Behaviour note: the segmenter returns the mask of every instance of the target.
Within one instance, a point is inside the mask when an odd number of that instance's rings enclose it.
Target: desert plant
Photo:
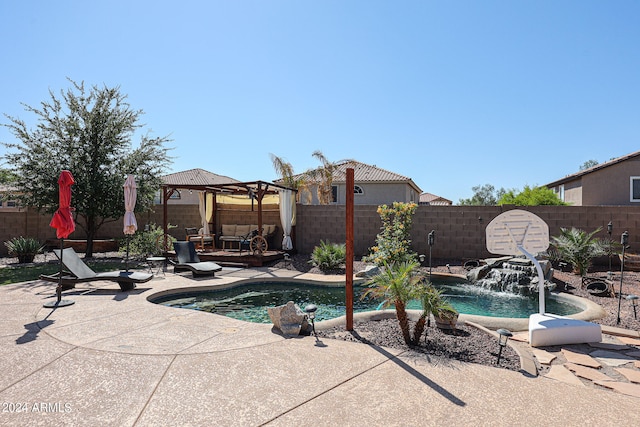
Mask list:
[[[414,261],[402,262],[391,265],[385,265],[381,272],[371,279],[365,292],[363,297],[370,296],[377,299],[381,299],[383,308],[391,305],[395,305],[396,315],[404,340],[407,345],[413,345],[417,344],[417,340],[412,339],[406,308],[407,303],[411,300],[416,299],[422,299],[422,294],[425,288],[422,284],[423,277],[419,272],[419,264]],[[424,330],[424,321],[421,326]],[[414,339],[416,334],[414,329]],[[422,333],[421,330],[418,339]]]
[[[587,274],[593,258],[599,256],[607,254],[600,239],[593,237],[600,231],[600,227],[593,232],[589,233],[573,227],[571,229],[561,228],[561,232],[559,236],[552,236],[552,245],[558,251],[560,258],[572,265],[573,272],[583,277]]]
[[[425,326],[430,327],[431,314],[437,319],[452,319],[457,313],[457,312],[446,298],[442,295],[442,291],[434,287],[430,282],[427,281],[423,283],[423,290],[419,292],[420,297],[420,301],[423,311],[419,319],[414,328],[414,336],[413,340],[417,345],[425,328]]]
[[[413,262],[417,260],[417,255],[410,250],[411,241],[409,232],[412,222],[412,218],[417,208],[416,203],[408,203],[394,202],[392,206],[384,205],[380,205],[377,211],[382,221],[381,231],[376,238],[376,245],[372,247],[370,255],[364,257],[363,261],[368,262],[372,262],[378,266],[387,265],[404,262]]]
[[[151,256],[159,256],[163,255],[163,251],[162,246],[159,242],[164,233],[163,228],[157,225],[152,223],[142,231],[139,231],[130,238],[129,247],[129,255],[134,257],[145,258]],[[121,240],[119,250],[122,252],[126,252],[127,238],[126,239]],[[169,241],[167,246],[172,246],[172,242],[176,240],[173,236],[168,235],[167,238]],[[174,228],[177,226],[169,225],[168,229]]]
[[[313,251],[309,263],[319,268],[323,271],[340,268],[346,262],[346,248],[345,244],[336,244],[325,241],[321,241],[319,246],[316,246]]]
[[[37,239],[31,238],[27,238],[20,236],[11,239],[4,244],[6,246],[10,255],[18,257],[18,263],[26,263],[33,262],[35,256],[42,251],[43,247]]]

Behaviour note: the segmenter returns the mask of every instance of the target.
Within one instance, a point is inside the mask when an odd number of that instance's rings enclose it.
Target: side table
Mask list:
[[[166,257],[155,256],[146,258],[149,273],[151,273],[157,276],[161,273],[165,277],[165,267]]]

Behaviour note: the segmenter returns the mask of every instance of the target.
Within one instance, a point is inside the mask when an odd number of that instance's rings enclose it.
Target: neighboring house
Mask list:
[[[550,189],[554,190],[561,200],[573,206],[634,205],[640,205],[640,150],[633,153],[623,156],[570,175],[545,185]]]
[[[199,202],[197,191],[193,191],[193,187],[203,186],[201,187],[241,182],[237,180],[226,176],[218,175],[202,169],[192,169],[166,175],[162,177],[163,184],[176,189],[171,195],[167,204],[193,204],[197,205]],[[162,204],[160,193],[159,191],[155,200],[155,204]]]
[[[371,205],[390,204],[394,202],[411,202],[418,203],[421,190],[411,178],[370,165],[355,161],[344,161],[336,165],[332,181],[332,204],[346,204],[346,171],[349,167],[354,169],[354,204],[363,205]],[[317,185],[311,183],[308,188],[311,195],[311,204],[318,205]],[[301,193],[301,203],[306,203],[305,195]]]
[[[12,193],[16,191],[16,188],[10,186],[4,185],[0,185],[0,212],[16,212],[20,210],[19,206],[17,201],[10,198],[7,195]]]
[[[436,195],[429,193],[425,192],[420,194],[419,205],[428,205],[445,206],[449,206],[454,205],[452,201]]]

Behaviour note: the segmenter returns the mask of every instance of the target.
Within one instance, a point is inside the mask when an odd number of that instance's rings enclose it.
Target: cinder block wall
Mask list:
[[[432,252],[432,258],[474,259],[492,256],[486,251],[485,228],[493,218],[512,207],[447,206],[419,206],[411,230],[412,248],[419,253],[428,254],[427,234],[434,229],[436,237]],[[598,237],[607,238],[606,227],[610,220],[613,224],[613,239],[618,242],[622,232],[628,231],[630,235],[630,253],[640,253],[640,208],[627,206],[589,207],[553,206],[526,207],[525,209],[537,215],[548,224],[551,236],[558,235],[561,227],[567,228],[576,227],[589,232],[601,227]],[[297,205],[297,223],[292,233],[296,249],[301,253],[311,253],[321,240],[338,243],[345,241],[346,206],[335,205],[323,206]],[[49,239],[55,239],[55,230],[49,226],[51,215],[41,215],[32,209],[19,212],[0,212],[0,241],[4,242],[15,236],[35,237],[43,242]],[[367,254],[370,247],[374,245],[381,223],[376,206],[355,205],[354,210],[354,251],[357,257]],[[197,227],[200,223],[198,207],[193,205],[169,205],[168,210],[168,222],[177,227],[170,230],[170,234],[179,239],[184,239],[186,227]],[[257,211],[219,208],[214,222],[215,233],[219,234],[222,223],[249,224],[257,223]],[[263,224],[277,224],[278,230],[273,243],[276,248],[281,248],[282,232],[278,210],[266,209],[263,213]],[[99,233],[99,238],[123,238],[122,227],[122,218],[103,225]],[[162,224],[162,207],[158,206],[155,212],[136,215],[140,229],[147,223]],[[70,239],[85,239],[83,231],[78,227]],[[3,243],[0,248],[0,256],[6,256],[7,252]]]
[[[485,229],[489,222],[502,213],[515,207],[453,206],[419,206],[413,221],[411,232],[412,248],[419,253],[428,254],[427,234],[434,229],[436,238],[432,251],[432,258],[476,259],[492,256],[486,249]],[[630,252],[640,252],[640,209],[636,207],[582,207],[560,206],[539,206],[523,208],[537,215],[548,224],[551,236],[559,235],[561,228],[576,227],[590,232],[601,226],[602,230],[597,236],[607,238],[606,228],[609,221],[613,223],[612,239],[619,242],[621,233],[628,230],[630,237]],[[295,233],[297,249],[302,253],[310,253],[321,240],[327,240],[331,242],[345,242],[345,206],[312,206],[298,205],[298,220]],[[354,251],[357,256],[365,255],[374,244],[381,225],[376,206],[354,206]]]

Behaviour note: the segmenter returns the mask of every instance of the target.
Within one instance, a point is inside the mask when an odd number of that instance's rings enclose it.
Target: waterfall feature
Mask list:
[[[538,291],[538,277],[535,266],[529,259],[522,257],[512,257],[493,258],[484,260],[484,264],[470,270],[467,274],[467,279],[474,284],[490,290],[513,293],[521,295],[535,295]],[[553,270],[549,261],[544,260],[539,262],[543,270],[546,290],[553,290],[556,285],[550,281],[553,275]]]

